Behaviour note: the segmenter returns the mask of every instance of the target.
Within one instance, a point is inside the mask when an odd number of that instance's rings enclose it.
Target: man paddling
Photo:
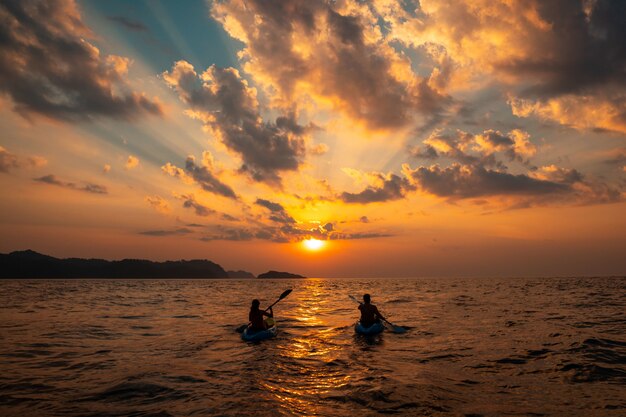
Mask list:
[[[273,317],[273,311],[271,305],[269,308],[269,313],[265,311],[259,309],[260,302],[257,298],[252,301],[251,308],[249,314],[249,323],[248,328],[252,331],[259,331],[267,329],[267,326],[264,319],[264,316]]]
[[[363,303],[359,305],[359,309],[361,313],[360,323],[365,327],[369,327],[375,323],[380,320],[386,320],[383,316],[379,311],[375,305],[371,304],[371,298],[369,294],[363,294]]]

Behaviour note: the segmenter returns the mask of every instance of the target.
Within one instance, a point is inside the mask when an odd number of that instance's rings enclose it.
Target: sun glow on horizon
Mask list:
[[[310,251],[317,251],[323,248],[326,244],[326,242],[322,240],[311,238],[302,241],[302,243],[305,248]]]

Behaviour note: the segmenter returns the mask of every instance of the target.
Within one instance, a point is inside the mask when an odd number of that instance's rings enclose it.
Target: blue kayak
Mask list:
[[[355,325],[355,332],[359,334],[366,335],[375,335],[381,333],[385,328],[383,323],[379,321],[375,323],[368,327],[363,326],[359,320]]]
[[[269,326],[266,330],[252,331],[248,328],[244,330],[241,336],[242,340],[252,342],[260,341],[274,337],[277,335],[277,327],[274,320],[271,318],[265,320],[265,323]]]

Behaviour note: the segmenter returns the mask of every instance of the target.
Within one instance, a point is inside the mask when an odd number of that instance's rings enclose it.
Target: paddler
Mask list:
[[[361,313],[360,323],[365,327],[369,327],[378,321],[382,320],[386,320],[383,316],[379,311],[375,305],[371,304],[371,298],[369,294],[363,294],[363,303],[359,305],[359,309]]]
[[[269,309],[269,313],[259,309],[260,302],[257,298],[252,301],[251,308],[249,314],[249,322],[248,328],[253,331],[259,331],[267,329],[267,326],[264,319],[264,316],[273,317],[273,311],[271,307]]]

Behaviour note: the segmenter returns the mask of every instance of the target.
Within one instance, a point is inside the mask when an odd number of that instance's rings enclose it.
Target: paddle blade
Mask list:
[[[249,326],[246,324],[240,326],[235,329],[237,333],[243,333],[243,331]]]
[[[392,326],[392,329],[393,333],[397,333],[399,334],[404,333],[408,330],[406,328],[399,326]]]
[[[348,295],[350,299],[351,299],[359,304],[361,304],[361,303],[358,299],[351,295]]]
[[[292,291],[292,289],[288,289],[286,290],[279,296],[279,300],[281,300],[288,296]]]

